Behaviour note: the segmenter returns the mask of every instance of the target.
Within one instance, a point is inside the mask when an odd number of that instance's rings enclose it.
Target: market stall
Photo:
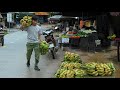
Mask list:
[[[61,40],[62,46],[65,47],[67,46],[71,48],[79,48],[83,50],[91,51],[95,51],[99,49],[100,49],[100,47],[101,41],[98,39],[97,32],[96,30],[92,30],[88,29],[90,30],[82,29],[77,32],[72,31],[68,31],[67,33],[62,34],[60,38]]]

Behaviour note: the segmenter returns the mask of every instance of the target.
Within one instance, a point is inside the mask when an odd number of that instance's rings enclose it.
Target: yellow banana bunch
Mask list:
[[[104,68],[104,75],[106,76],[110,76],[112,73],[110,68],[107,64],[103,64]]]
[[[67,70],[64,70],[61,74],[60,72],[59,78],[66,78]]]
[[[104,63],[97,63],[96,65],[95,63],[95,68],[90,68],[90,64],[86,64],[88,65],[87,68],[89,67],[89,69],[87,69],[87,73],[90,75],[95,76],[110,76],[114,73],[113,72],[115,69],[111,69],[110,66],[111,65],[112,68],[114,68],[113,64],[111,64],[109,62],[109,65]],[[92,65],[92,67],[93,67],[93,66]]]
[[[76,69],[81,69],[79,68],[83,65],[80,63],[73,63],[74,65],[75,70]]]
[[[64,61],[77,62],[83,63],[82,62],[80,59],[80,56],[78,54],[67,52],[65,52],[64,59]]]
[[[66,62],[62,62],[62,65],[61,63],[60,68],[68,69],[69,70],[76,69],[80,69],[80,68],[82,64],[80,63],[74,62],[70,62],[64,61]]]
[[[67,70],[63,69],[65,70],[63,71],[59,74],[58,78],[74,78],[75,74],[76,73],[72,70],[69,70],[65,69]]]
[[[56,73],[55,72],[55,77],[59,78],[61,74],[62,73],[67,69],[58,69]],[[63,76],[63,75],[62,74],[62,76]]]
[[[25,27],[27,27],[31,25],[32,23],[32,17],[28,16],[24,16],[23,19],[20,20],[20,24]]]
[[[110,76],[115,72],[115,68],[113,64],[114,63],[98,63],[92,62],[86,63],[82,64],[84,63],[80,64],[82,63],[64,61],[60,66],[60,67],[57,71],[55,75],[55,77],[60,78],[81,78],[87,75],[94,76]]]
[[[76,73],[72,70],[67,70],[67,73],[66,78],[74,78],[75,74]]]
[[[100,63],[101,64],[97,64],[96,67],[96,69],[98,73],[99,77],[100,76],[104,75],[104,65]]]

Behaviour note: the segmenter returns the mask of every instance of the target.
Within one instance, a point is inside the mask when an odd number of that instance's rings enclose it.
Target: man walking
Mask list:
[[[34,69],[38,71],[40,71],[39,67],[38,66],[40,54],[39,47],[39,45],[41,41],[41,36],[42,32],[41,27],[37,25],[38,17],[37,16],[33,16],[32,19],[32,25],[26,28],[23,27],[25,26],[21,26],[22,31],[23,30],[26,30],[27,32],[27,40],[28,40],[26,45],[27,47],[27,51],[26,55],[27,59],[27,64],[26,62],[27,66],[28,68],[30,65],[30,61],[33,50],[34,50],[35,54],[35,64]]]

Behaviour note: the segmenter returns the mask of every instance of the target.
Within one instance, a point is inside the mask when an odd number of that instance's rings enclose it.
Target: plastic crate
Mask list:
[[[80,41],[80,38],[70,38],[70,45],[79,45]]]
[[[69,47],[69,43],[63,43],[62,46],[65,47]]]

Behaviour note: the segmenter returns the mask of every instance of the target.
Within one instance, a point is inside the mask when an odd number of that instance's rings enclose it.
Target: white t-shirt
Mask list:
[[[32,25],[25,29],[27,32],[27,39],[28,41],[26,42],[31,43],[39,43],[38,35],[41,35],[42,33],[42,28],[41,27],[37,25],[35,26]]]

